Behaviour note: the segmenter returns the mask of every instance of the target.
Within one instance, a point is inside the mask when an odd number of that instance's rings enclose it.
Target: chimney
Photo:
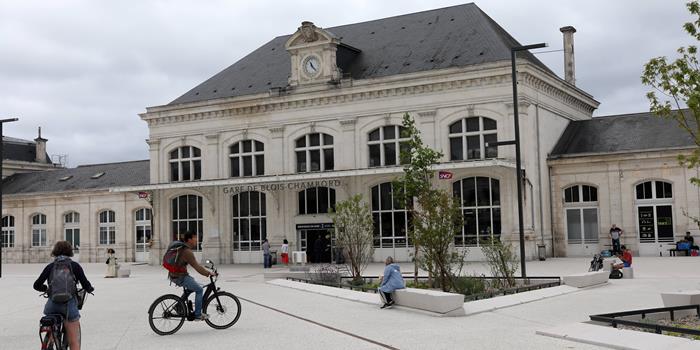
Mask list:
[[[41,137],[41,127],[39,127],[38,130],[38,137],[34,140],[36,145],[35,154],[36,152],[35,160],[36,162],[41,163],[48,163],[48,160],[46,156],[46,143],[48,140]]]
[[[566,26],[559,29],[563,34],[564,58],[564,65],[565,81],[575,86],[575,73],[574,50],[574,46],[573,35],[577,30],[572,26]]]

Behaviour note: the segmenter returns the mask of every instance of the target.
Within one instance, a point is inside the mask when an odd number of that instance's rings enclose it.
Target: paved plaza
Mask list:
[[[262,266],[253,265],[228,265],[220,267],[220,287],[242,298],[243,313],[238,323],[228,330],[213,330],[203,323],[187,322],[177,334],[165,337],[154,334],[148,326],[147,309],[151,302],[161,294],[180,292],[174,287],[169,286],[162,268],[144,265],[131,266],[132,274],[128,279],[103,279],[105,264],[84,264],[86,274],[96,288],[95,296],[89,296],[82,313],[83,349],[376,349],[389,348],[412,349],[596,349],[600,347],[537,335],[536,331],[563,325],[587,321],[590,314],[662,306],[659,292],[686,289],[700,289],[700,259],[694,257],[635,258],[635,280],[612,280],[606,285],[519,305],[465,317],[437,317],[401,308],[382,310],[375,306],[273,285],[264,282]],[[25,265],[3,265],[3,276],[0,280],[0,295],[2,314],[0,321],[0,349],[29,349],[39,347],[38,323],[45,300],[32,290],[32,284],[44,265],[29,264]],[[528,274],[532,276],[562,275],[586,271],[589,260],[580,257],[528,262]],[[480,263],[472,263],[466,267],[473,273],[487,273],[487,267]],[[368,274],[379,274],[383,265],[373,264],[368,269]],[[412,265],[403,264],[403,271],[411,271]]]

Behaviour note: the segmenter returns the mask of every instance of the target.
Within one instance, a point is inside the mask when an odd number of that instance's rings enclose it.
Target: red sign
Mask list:
[[[451,172],[447,171],[439,171],[438,176],[439,179],[446,180],[452,179],[453,175]]]
[[[141,199],[145,199],[149,197],[150,193],[148,192],[138,192],[138,197]]]

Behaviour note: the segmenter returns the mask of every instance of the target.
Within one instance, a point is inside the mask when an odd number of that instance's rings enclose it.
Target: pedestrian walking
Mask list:
[[[264,239],[263,242],[262,246],[264,257],[264,268],[269,268],[272,266],[271,265],[270,245],[267,239]]]
[[[612,247],[613,255],[617,255],[617,254],[621,253],[620,244],[620,239],[624,232],[623,230],[616,226],[616,224],[612,224],[612,226],[610,230],[610,235],[612,243]]]
[[[105,277],[106,278],[116,278],[118,275],[118,267],[119,267],[115,253],[114,249],[108,247],[107,252],[107,261],[106,259],[107,269]]]
[[[288,239],[284,239],[280,250],[281,254],[281,260],[284,265],[288,265],[289,259],[288,253],[289,249]]]

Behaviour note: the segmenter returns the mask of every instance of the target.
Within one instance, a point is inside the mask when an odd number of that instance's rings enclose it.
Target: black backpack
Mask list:
[[[619,270],[612,270],[609,275],[609,279],[622,279],[623,277],[623,273]]]
[[[49,298],[55,303],[63,304],[67,302],[77,294],[77,279],[73,272],[71,259],[66,257],[58,257],[54,262],[53,268],[49,276],[49,291],[48,289]]]

